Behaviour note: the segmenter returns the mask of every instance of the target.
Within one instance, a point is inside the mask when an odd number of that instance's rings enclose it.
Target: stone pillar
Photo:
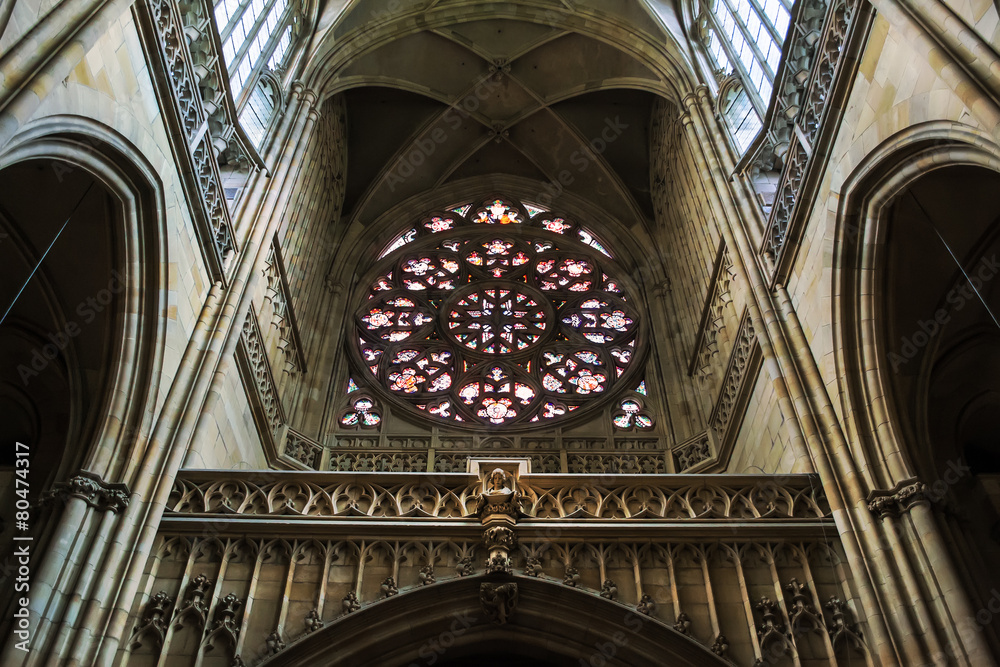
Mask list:
[[[35,112],[52,89],[65,79],[104,33],[112,21],[127,10],[134,0],[66,0],[54,4],[53,8],[6,52],[0,56],[0,146],[5,146],[21,127]]]
[[[911,637],[914,633],[908,618],[890,619],[895,633],[888,632],[882,598],[899,599],[899,593],[883,559],[868,557],[880,550],[871,515],[865,506],[857,474],[849,457],[836,457],[827,447],[826,438],[844,439],[838,422],[820,421],[812,403],[815,390],[825,391],[825,385],[812,386],[818,375],[800,369],[803,353],[811,358],[811,351],[801,340],[789,341],[790,332],[783,321],[744,228],[736,197],[729,191],[727,174],[721,166],[714,150],[727,144],[712,112],[706,89],[702,89],[683,98],[687,113],[683,118],[688,138],[702,172],[708,175],[714,189],[708,188],[711,204],[739,274],[745,278],[748,308],[757,330],[766,368],[774,383],[780,407],[788,421],[796,458],[811,460],[820,476],[852,570],[866,622],[871,633],[870,646],[882,664],[896,664],[904,655],[906,664],[921,664],[923,651],[911,641],[894,644],[893,637]],[[886,584],[876,590],[872,577]],[[875,566],[871,575],[868,569],[869,561]]]

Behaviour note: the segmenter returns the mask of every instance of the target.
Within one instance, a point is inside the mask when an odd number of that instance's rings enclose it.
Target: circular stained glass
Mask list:
[[[547,299],[526,286],[513,282],[483,282],[476,281],[459,290],[444,308],[446,334],[469,352],[485,355],[511,355],[529,350],[545,337],[552,328],[554,310]]]
[[[607,403],[635,372],[641,355],[640,316],[618,275],[607,248],[576,222],[499,198],[490,198],[478,206],[472,204],[432,213],[416,222],[385,251],[382,260],[365,281],[371,290],[357,311],[354,353],[358,363],[395,402],[415,414],[459,427],[501,429],[559,422]],[[622,403],[616,414],[631,427],[646,427],[646,414]]]

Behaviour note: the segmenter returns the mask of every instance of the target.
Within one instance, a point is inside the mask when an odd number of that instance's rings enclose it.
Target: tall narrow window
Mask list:
[[[790,22],[790,0],[710,0],[704,13],[706,50],[718,71],[737,80],[740,85],[731,87],[727,98],[723,98],[720,105],[729,123],[739,150],[743,152],[758,131],[770,100],[774,81],[780,60],[782,47]]]
[[[217,27],[223,45],[222,52],[230,79],[230,84],[234,98],[239,103],[244,90],[256,91],[253,87],[265,67],[276,70],[281,64],[292,41],[292,29],[296,13],[295,0],[217,0],[214,13]],[[249,104],[256,92],[251,92],[242,103]]]
[[[256,149],[260,149],[271,117],[276,105],[276,89],[270,77],[261,77],[255,86],[246,104],[239,115],[239,122]]]

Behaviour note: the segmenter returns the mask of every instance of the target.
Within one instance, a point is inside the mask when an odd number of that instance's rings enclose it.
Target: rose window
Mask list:
[[[639,370],[643,336],[639,313],[607,249],[587,230],[572,220],[496,197],[478,206],[465,206],[426,215],[388,245],[367,283],[371,289],[355,315],[356,362],[405,412],[461,427],[515,428],[565,420],[604,405],[621,391]],[[624,405],[616,406],[631,426],[646,427],[645,414]]]
[[[445,310],[447,333],[466,349],[483,354],[510,354],[528,349],[540,340],[552,324],[552,309],[547,299],[522,285],[507,283],[474,283],[455,295]]]

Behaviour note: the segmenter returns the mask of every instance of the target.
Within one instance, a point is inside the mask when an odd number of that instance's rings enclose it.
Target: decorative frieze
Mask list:
[[[554,518],[606,519],[615,518],[650,519],[819,519],[829,516],[829,507],[805,477],[763,478],[756,480],[715,475],[625,484],[605,477],[598,482],[575,479],[534,480],[525,476],[518,481],[517,511],[528,517],[539,519]],[[447,484],[418,479],[408,482],[368,479],[363,482],[337,476],[255,482],[255,475],[215,474],[208,480],[178,479],[168,505],[170,511],[178,515],[227,514],[254,516],[273,515],[315,517],[357,516],[390,517],[423,516],[458,519],[478,516],[480,505],[480,482],[467,477]]]
[[[43,492],[40,500],[43,504],[58,500],[65,500],[72,497],[82,499],[89,505],[101,511],[110,511],[116,514],[125,509],[128,505],[131,494],[126,485],[121,483],[112,483],[104,481],[99,475],[86,471],[82,471],[65,482],[56,483],[51,490]]]

